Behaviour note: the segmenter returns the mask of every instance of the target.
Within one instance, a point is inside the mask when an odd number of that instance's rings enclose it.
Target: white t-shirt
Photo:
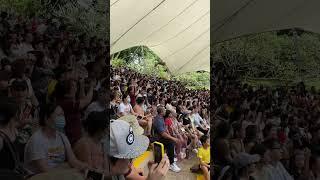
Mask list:
[[[38,173],[35,168],[30,163],[35,160],[46,159],[48,163],[49,168],[54,168],[61,164],[65,162],[66,158],[66,147],[71,147],[70,143],[65,135],[59,132],[56,133],[56,138],[54,139],[49,139],[44,135],[42,130],[40,129],[34,133],[26,145],[25,150],[24,159],[25,157],[25,165],[29,170],[35,172],[33,173]]]
[[[268,177],[271,177],[268,179],[277,180],[294,180],[293,178],[287,171],[282,164],[283,163],[278,162],[275,166],[270,165],[266,166],[269,168],[268,174]]]
[[[194,114],[193,113],[194,123],[195,127],[201,126],[201,123],[203,123],[203,119],[201,117],[198,113]]]
[[[125,115],[131,114],[132,108],[131,104],[128,103],[126,106],[124,103],[121,103],[118,109],[119,113],[123,113]]]

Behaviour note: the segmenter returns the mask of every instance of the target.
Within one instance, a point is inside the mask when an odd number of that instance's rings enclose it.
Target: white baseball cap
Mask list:
[[[113,157],[121,159],[133,159],[139,156],[144,153],[147,149],[149,145],[149,140],[146,136],[137,134],[134,133],[132,126],[128,123],[122,120],[111,120],[110,123],[110,145],[108,154]]]
[[[117,119],[118,120],[122,120],[128,123],[129,123],[130,126],[132,126],[134,134],[137,135],[142,135],[144,132],[144,130],[139,124],[136,116],[132,115],[126,115],[124,116],[123,116]]]

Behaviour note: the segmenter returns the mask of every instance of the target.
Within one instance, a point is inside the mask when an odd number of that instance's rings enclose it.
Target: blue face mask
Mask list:
[[[65,117],[63,116],[57,116],[55,120],[55,129],[59,132],[64,133],[65,121]]]

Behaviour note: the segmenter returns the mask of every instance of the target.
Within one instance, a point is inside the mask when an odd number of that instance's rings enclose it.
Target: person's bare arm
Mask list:
[[[24,78],[24,79],[27,83],[28,84],[28,88],[29,98],[30,98],[33,105],[37,107],[38,105],[39,107],[39,102],[36,96],[35,95],[31,82],[29,78]]]
[[[86,144],[80,143],[82,144],[76,144],[73,149],[73,151],[77,159],[83,162],[85,162],[89,164],[91,164],[92,163],[90,158],[88,157],[90,157],[89,153],[90,155],[90,151],[88,147],[89,146],[84,145]]]
[[[138,114],[139,110],[140,109],[136,106],[133,107],[133,112]],[[131,113],[133,114],[132,111]]]
[[[85,171],[89,166],[85,163],[82,162],[77,159],[73,152],[70,144],[69,143],[65,143],[66,153],[67,160],[70,166],[75,168],[81,171]]]
[[[39,106],[39,102],[34,93],[33,93],[31,97],[31,101],[34,106],[38,107]]]
[[[91,83],[90,89],[89,90],[87,94],[88,95],[86,95],[82,98],[80,99],[80,103],[79,108],[82,109],[86,107],[91,101],[93,97],[94,83]]]
[[[210,168],[210,166],[203,161],[201,160],[203,159],[199,158],[198,157],[200,165],[203,166]]]
[[[230,149],[227,143],[222,140],[221,139],[218,145],[221,147],[220,152],[224,158],[225,159],[229,162],[232,162],[232,158],[231,154]]]
[[[207,130],[207,127],[203,124],[200,123],[199,127],[205,130]]]
[[[148,114],[143,117],[150,118],[148,117],[153,117],[152,114]]]
[[[165,131],[161,133],[161,136],[166,139],[170,140],[174,142],[178,142],[178,139],[173,137],[166,132]]]
[[[166,125],[167,129],[170,134],[171,136],[171,134],[175,134],[175,132],[171,126]]]
[[[148,165],[149,171],[148,175],[147,180],[161,180],[165,179],[167,173],[169,169],[169,165],[170,165],[167,155],[165,155],[159,164],[157,164],[153,162],[149,162]]]
[[[138,88],[139,89],[135,88],[135,96],[136,96],[140,93],[140,89]]]
[[[143,116],[137,113],[131,108],[131,111],[130,111],[132,115],[137,116],[142,116],[143,118]]]

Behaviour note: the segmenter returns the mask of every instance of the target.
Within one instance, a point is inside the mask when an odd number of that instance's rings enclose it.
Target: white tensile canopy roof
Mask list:
[[[175,74],[202,70],[206,71],[210,71],[210,0],[110,0],[110,34],[111,54],[124,50],[131,47],[143,45],[148,47],[158,55],[166,64],[171,72]]]
[[[320,10],[319,12],[320,4],[320,0],[213,0],[211,6],[212,15],[211,18],[211,43],[217,43],[241,36],[251,34],[276,30],[296,28],[316,33],[320,33]]]
[[[110,34],[111,52],[112,54],[131,47],[141,45],[147,46],[157,54],[166,64],[171,72],[175,74],[202,70],[209,71],[210,67],[210,35],[211,37],[211,43],[218,43],[238,37],[251,34],[284,29],[298,28],[317,33],[320,33],[320,0],[213,0],[210,7],[210,0],[123,0],[110,0]],[[212,13],[210,19],[210,8]]]

